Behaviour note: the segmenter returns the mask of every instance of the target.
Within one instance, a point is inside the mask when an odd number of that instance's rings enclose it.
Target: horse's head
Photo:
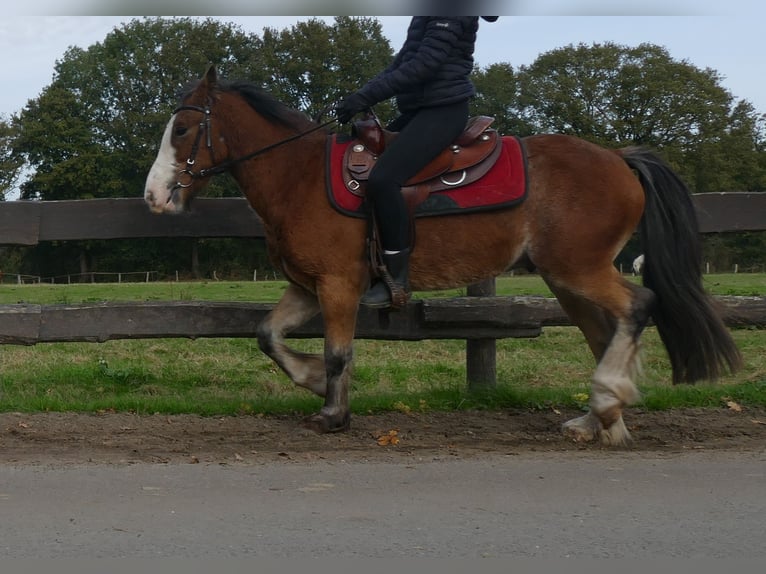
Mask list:
[[[227,153],[223,148],[223,141],[214,134],[215,127],[211,121],[211,106],[217,81],[215,69],[211,66],[195,88],[183,98],[182,103],[176,109],[166,127],[158,154],[146,180],[144,197],[151,210],[156,213],[176,213],[187,210],[191,199],[199,189],[205,186],[212,174],[209,170],[216,164],[216,154],[219,160]],[[213,143],[217,143],[214,154]]]

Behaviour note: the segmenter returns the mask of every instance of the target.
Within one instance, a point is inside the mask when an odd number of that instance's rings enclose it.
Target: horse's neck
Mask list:
[[[318,192],[324,189],[323,173],[326,150],[326,133],[320,132],[312,133],[274,148],[257,157],[236,166],[232,173],[243,194],[267,227],[280,226],[288,219],[305,209],[312,209],[316,201],[323,197]],[[286,140],[294,134],[288,132],[276,134],[273,138],[268,138],[274,143]],[[242,151],[242,155],[254,151],[249,149]]]

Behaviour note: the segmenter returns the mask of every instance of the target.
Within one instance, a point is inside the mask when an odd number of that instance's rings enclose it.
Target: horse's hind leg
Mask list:
[[[285,345],[285,335],[305,323],[319,312],[320,307],[316,296],[300,287],[290,284],[279,302],[258,327],[257,332],[258,343],[262,351],[274,360],[296,385],[306,388],[318,395],[324,397],[326,393],[326,380],[324,360],[322,356],[298,352]]]
[[[639,338],[647,321],[654,296],[650,290],[630,283],[619,277],[616,270],[612,269],[601,281],[593,276],[588,277],[587,286],[576,289],[570,284],[565,288],[552,282],[548,283],[572,321],[582,331],[597,362],[597,366],[592,379],[588,414],[564,423],[564,431],[578,440],[589,441],[597,437],[606,445],[624,445],[630,441],[630,435],[622,418],[623,408],[637,400],[639,396],[634,380],[639,368]]]

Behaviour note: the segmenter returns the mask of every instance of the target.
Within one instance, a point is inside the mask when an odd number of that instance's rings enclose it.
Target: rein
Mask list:
[[[180,111],[195,111],[203,114],[204,118],[199,124],[199,128],[189,157],[186,162],[186,168],[179,171],[179,176],[188,176],[192,181],[186,184],[176,181],[176,188],[186,188],[191,186],[193,180],[223,173],[234,165],[248,160],[324,128],[333,123],[337,122],[336,118],[328,120],[310,129],[264,147],[247,154],[195,172],[191,169],[195,163],[203,130],[206,134],[206,146],[215,162],[210,131],[211,115],[210,107],[207,103],[204,107],[189,105],[182,105],[173,110],[173,115]]]

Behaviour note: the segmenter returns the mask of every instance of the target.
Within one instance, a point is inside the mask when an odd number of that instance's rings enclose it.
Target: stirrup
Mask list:
[[[395,310],[400,310],[406,306],[411,297],[411,293],[402,285],[393,281],[380,280],[375,282],[365,293],[360,300],[360,304],[368,307],[381,309],[388,308]]]

